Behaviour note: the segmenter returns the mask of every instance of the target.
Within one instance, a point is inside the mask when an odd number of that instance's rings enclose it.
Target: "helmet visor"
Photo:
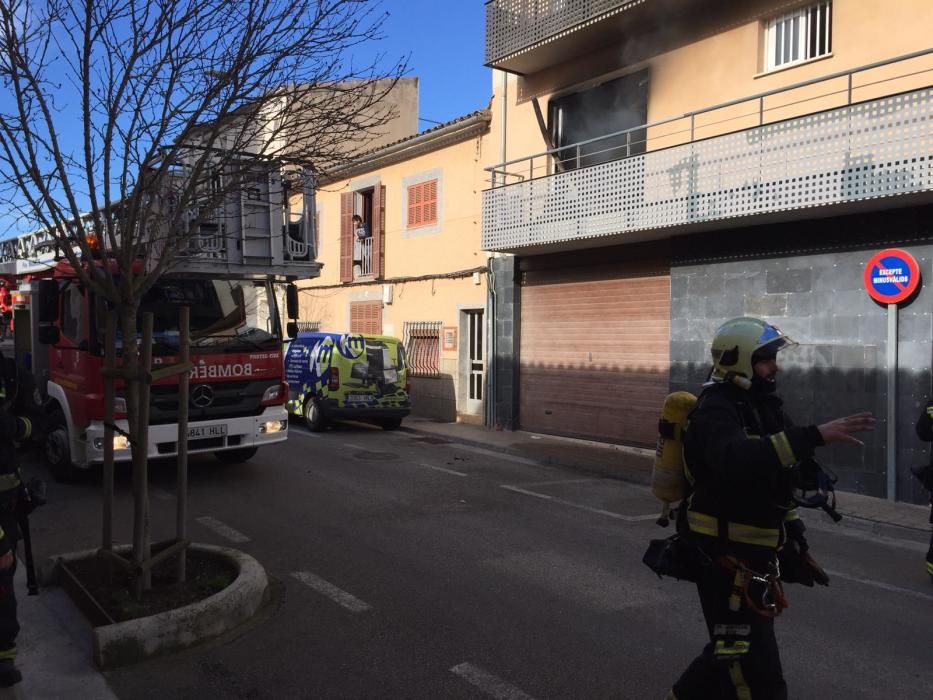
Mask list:
[[[798,345],[795,341],[786,335],[776,327],[766,323],[761,335],[757,341],[757,348],[754,353],[754,356],[761,357],[775,356],[781,349]]]

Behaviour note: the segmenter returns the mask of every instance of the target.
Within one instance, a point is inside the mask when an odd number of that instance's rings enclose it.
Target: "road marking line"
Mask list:
[[[301,430],[289,430],[289,436],[294,435],[298,435],[309,438],[317,439],[321,437],[320,434],[308,432]]]
[[[454,443],[450,445],[455,448],[490,456],[500,459],[538,467],[548,466],[537,461],[487,449],[464,444]]]
[[[628,522],[634,522],[652,520],[658,519],[658,514],[647,515],[629,516],[583,505],[562,499],[553,496],[524,489],[519,487],[507,485],[500,485],[501,488],[518,493],[557,503],[582,510],[610,517],[616,519]]]
[[[332,584],[309,572],[292,572],[292,576],[309,587],[325,596],[352,612],[364,612],[371,609],[369,605]]]
[[[364,450],[367,448],[361,447],[361,446],[349,443],[343,443],[343,446],[351,449],[360,450]]]
[[[533,698],[517,688],[483,669],[468,663],[462,663],[451,668],[451,672],[459,676],[488,695],[499,700],[533,700]]]
[[[239,543],[250,542],[249,538],[218,520],[212,517],[205,516],[195,519],[200,523],[217,534],[235,543]]]
[[[847,574],[838,571],[826,569],[826,573],[833,577],[874,587],[884,590],[929,601],[933,601],[933,595],[928,594],[865,578]]]
[[[468,476],[468,474],[454,470],[425,463],[418,463],[420,466],[434,470],[457,476],[464,477]]]
[[[532,486],[536,487],[541,486],[559,485],[579,483],[599,482],[606,481],[605,479],[593,478],[579,478],[581,479],[558,480],[537,482],[523,483],[523,486]]]

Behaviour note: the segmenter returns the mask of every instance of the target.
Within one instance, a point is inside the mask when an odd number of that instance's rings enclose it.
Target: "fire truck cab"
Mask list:
[[[316,277],[313,191],[308,191],[300,218],[291,217],[281,191],[271,177],[260,187],[255,183],[239,197],[232,197],[221,210],[191,221],[187,248],[176,265],[143,295],[137,327],[140,331],[142,313],[153,313],[153,366],[177,362],[179,349],[179,307],[190,308],[190,349],[188,450],[191,454],[209,452],[225,463],[250,459],[259,447],[287,439],[286,387],[282,354],[284,335],[275,288],[296,279]],[[40,232],[0,242],[0,274],[13,290],[14,337],[12,351],[18,366],[32,374],[36,388],[34,400],[42,405],[48,419],[45,453],[54,477],[66,480],[103,459],[104,423],[104,334],[107,315],[115,311],[110,303],[82,285],[68,261],[56,256],[51,238]],[[148,457],[169,457],[177,454],[178,378],[155,381],[151,387]],[[132,457],[127,437],[126,402],[118,381],[115,414],[114,458],[126,462]],[[122,346],[122,330],[117,325],[117,357]],[[86,265],[109,264],[104,260],[81,261]]]

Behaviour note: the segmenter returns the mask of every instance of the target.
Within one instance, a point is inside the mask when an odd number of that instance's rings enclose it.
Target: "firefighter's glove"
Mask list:
[[[797,583],[810,587],[816,584],[828,587],[829,577],[811,556],[806,548],[801,546],[800,541],[789,538],[778,554],[782,581],[789,583]]]

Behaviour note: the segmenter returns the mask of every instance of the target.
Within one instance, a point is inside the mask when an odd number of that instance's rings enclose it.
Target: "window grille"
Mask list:
[[[438,321],[430,322],[406,322],[404,324],[404,343],[408,360],[409,371],[412,376],[439,376],[440,343],[442,322]]]
[[[765,61],[765,69],[770,70],[815,58],[832,52],[831,35],[832,25],[831,16],[832,4],[831,0],[824,0],[772,19],[766,24]]]
[[[408,203],[407,228],[437,224],[437,191],[438,179],[433,179],[428,181],[408,186]]]
[[[301,332],[319,332],[321,328],[321,321],[297,321],[298,331]]]

